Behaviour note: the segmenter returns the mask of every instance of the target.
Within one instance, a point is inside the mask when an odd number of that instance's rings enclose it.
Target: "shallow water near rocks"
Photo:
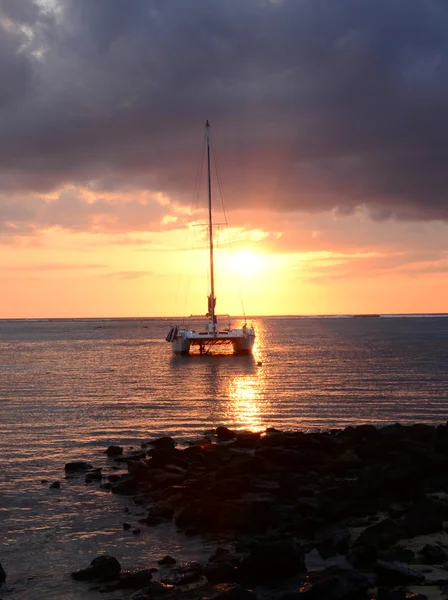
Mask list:
[[[82,459],[113,474],[115,462],[105,457],[104,450],[112,444],[138,448],[143,440],[162,435],[173,435],[181,445],[220,424],[240,429],[261,430],[269,426],[286,429],[316,430],[366,423],[445,423],[448,404],[448,318],[390,318],[375,319],[269,318],[253,319],[258,333],[254,357],[172,357],[170,345],[163,341],[171,322],[163,320],[0,321],[1,472],[0,477],[0,560],[7,574],[7,585],[0,589],[1,598],[72,599],[105,597],[70,579],[69,572],[86,567],[96,555],[107,552],[117,557],[124,569],[153,566],[165,553],[184,560],[209,557],[217,543],[183,536],[171,524],[150,528],[137,524],[141,508],[130,499],[99,490],[98,481],[86,485],[83,476],[65,479],[64,463]],[[121,528],[124,520],[141,529],[140,536]],[[56,479],[61,482],[61,489],[48,489]]]

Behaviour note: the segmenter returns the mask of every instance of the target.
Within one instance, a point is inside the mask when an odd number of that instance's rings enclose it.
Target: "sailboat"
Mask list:
[[[177,354],[189,354],[191,348],[198,348],[200,354],[210,354],[213,348],[225,345],[232,345],[234,354],[252,354],[255,338],[255,330],[245,322],[241,329],[232,328],[229,316],[227,325],[220,327],[217,316],[216,309],[214,257],[212,211],[211,159],[210,154],[210,125],[208,119],[205,127],[207,158],[208,188],[208,220],[209,242],[210,274],[210,289],[208,297],[208,303],[206,316],[208,320],[202,329],[196,331],[188,325],[171,327],[165,340],[171,343],[173,352]]]

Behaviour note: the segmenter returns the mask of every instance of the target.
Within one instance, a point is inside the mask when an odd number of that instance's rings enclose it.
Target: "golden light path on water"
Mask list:
[[[237,423],[240,428],[256,431],[263,429],[264,417],[266,409],[266,401],[265,392],[266,384],[262,358],[265,334],[264,327],[258,326],[256,342],[254,347],[253,356],[254,363],[258,368],[254,370],[254,373],[239,375],[232,378],[228,386],[227,393],[229,400],[229,407],[227,416],[228,422]]]

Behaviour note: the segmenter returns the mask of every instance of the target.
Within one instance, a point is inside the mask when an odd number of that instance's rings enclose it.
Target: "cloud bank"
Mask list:
[[[142,190],[164,193],[179,204],[190,202],[205,118],[212,121],[215,149],[224,181],[228,208],[320,212],[334,209],[347,215],[364,205],[373,219],[448,220],[448,5],[442,0],[205,0],[0,0],[0,81],[8,83],[0,86],[0,189],[10,217],[0,215],[3,226],[39,225],[39,219],[62,226],[74,217],[75,227],[91,227],[93,207],[62,195],[59,214],[42,207],[41,194],[68,187],[90,187],[100,193]],[[15,205],[14,197],[36,194],[36,207]],[[111,205],[99,205],[103,215]],[[136,211],[141,223],[146,217]]]

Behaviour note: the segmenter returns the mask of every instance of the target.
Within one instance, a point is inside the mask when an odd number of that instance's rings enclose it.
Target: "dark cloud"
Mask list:
[[[305,210],[315,212],[336,208],[340,214],[350,214],[358,205],[366,205],[374,219],[448,220],[448,36],[448,5],[442,0],[256,0],[60,0],[54,13],[48,8],[52,4],[28,0],[0,0],[0,78],[10,84],[0,90],[0,186],[13,194],[21,190],[45,191],[69,184],[95,185],[98,190],[121,190],[133,187],[164,191],[180,202],[190,201],[196,170],[201,132],[205,118],[212,119],[217,154],[230,208],[267,206],[279,211]]]

